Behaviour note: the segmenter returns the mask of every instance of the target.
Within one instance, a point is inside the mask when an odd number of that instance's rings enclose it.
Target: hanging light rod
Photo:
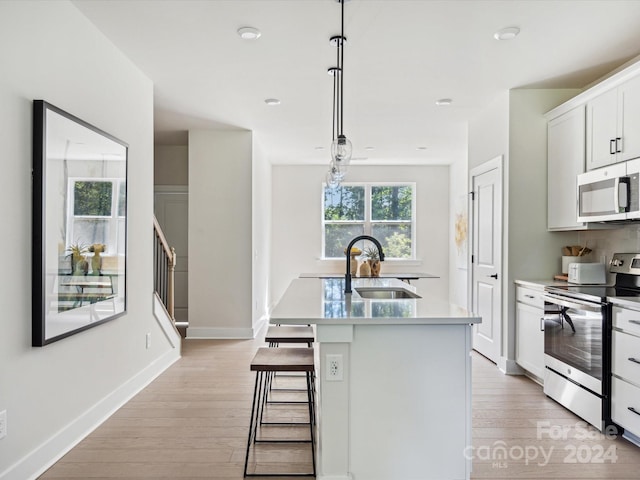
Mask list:
[[[327,185],[333,188],[338,187],[345,176],[351,159],[352,153],[352,145],[350,140],[346,136],[343,131],[343,104],[344,97],[343,93],[344,61],[344,46],[347,41],[344,31],[344,5],[347,0],[336,0],[341,6],[341,31],[340,35],[332,35],[329,40],[330,45],[336,47],[336,62],[335,66],[328,69],[327,73],[333,77],[332,128],[331,159],[330,168],[327,174]]]

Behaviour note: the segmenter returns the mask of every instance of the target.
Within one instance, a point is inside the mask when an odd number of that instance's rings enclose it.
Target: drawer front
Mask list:
[[[640,311],[632,310],[615,306],[613,308],[613,326],[634,334],[640,336]]]
[[[613,421],[627,430],[636,435],[640,435],[640,388],[614,377],[612,380],[612,392],[611,413]]]
[[[632,335],[617,331],[613,331],[612,340],[612,372],[630,382],[640,386],[640,338]]]
[[[542,297],[544,292],[529,288],[517,286],[516,291],[516,297],[517,301],[542,309],[544,309],[544,301]]]

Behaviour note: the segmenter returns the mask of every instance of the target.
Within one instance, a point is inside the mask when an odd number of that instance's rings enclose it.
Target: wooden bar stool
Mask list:
[[[269,343],[269,347],[277,347],[281,343],[285,343],[289,344],[294,343],[306,344],[310,348],[315,340],[313,327],[309,326],[279,326],[273,325],[268,328],[265,338],[265,342]]]
[[[250,370],[256,372],[256,377],[253,396],[251,417],[248,436],[244,470],[244,476],[316,476],[315,449],[315,413],[314,390],[314,350],[310,347],[301,347],[299,348],[259,348],[250,365]],[[276,422],[264,423],[262,419],[266,403],[265,399],[269,392],[268,380],[271,374],[277,372],[304,372],[306,379],[306,387],[309,422]],[[258,443],[310,443],[312,456],[312,473],[272,473],[260,474],[247,472],[251,445]],[[300,440],[283,438],[275,439],[265,439],[259,438],[259,431],[266,425],[283,425],[304,426],[309,425],[309,439]]]
[[[265,336],[265,342],[269,343],[269,347],[279,347],[280,344],[306,344],[307,347],[312,347],[315,337],[313,327],[309,326],[290,326],[270,325]],[[272,383],[276,375],[274,371],[268,378],[268,390],[293,391],[298,391],[301,389],[291,388],[273,388]],[[283,375],[281,374],[277,377],[287,376],[294,377],[299,375]]]

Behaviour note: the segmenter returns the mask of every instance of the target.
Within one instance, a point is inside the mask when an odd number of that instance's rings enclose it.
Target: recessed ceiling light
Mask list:
[[[269,98],[264,100],[264,102],[268,105],[273,106],[278,105],[281,103],[279,99],[273,98]]]
[[[415,149],[419,150],[424,151],[422,150],[427,150],[428,147],[424,146],[419,146]]]
[[[437,106],[448,106],[452,104],[452,99],[448,98],[444,98],[440,99],[435,102]]]
[[[497,40],[511,40],[515,38],[520,33],[520,29],[517,27],[508,27],[499,30],[494,33],[494,38]]]
[[[258,39],[261,35],[261,33],[258,29],[251,27],[242,27],[237,30],[238,35],[243,39],[246,40],[254,40]]]
[[[316,145],[315,150],[323,150],[326,148],[323,146],[317,146]]]
[[[371,146],[366,146],[365,145],[364,150],[370,151],[375,150],[375,147]]]

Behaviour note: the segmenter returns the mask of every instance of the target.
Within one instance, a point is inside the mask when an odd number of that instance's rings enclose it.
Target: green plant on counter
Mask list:
[[[363,257],[370,260],[379,260],[379,252],[377,248],[375,247],[366,247],[363,254]]]

